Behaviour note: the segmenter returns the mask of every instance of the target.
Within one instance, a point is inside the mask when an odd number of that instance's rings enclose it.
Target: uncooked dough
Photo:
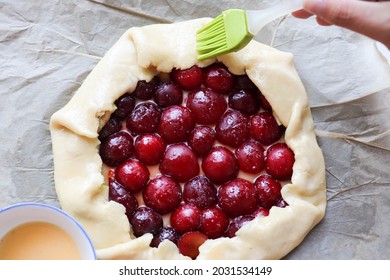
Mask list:
[[[184,69],[196,64],[203,67],[221,60],[233,74],[247,74],[267,99],[273,108],[275,116],[286,128],[285,141],[295,153],[295,161],[291,182],[283,187],[282,196],[289,206],[285,208],[272,207],[268,217],[258,217],[240,229],[235,238],[220,238],[206,241],[200,248],[198,259],[280,259],[300,244],[306,235],[324,216],[326,203],[325,165],[321,150],[318,146],[306,92],[293,64],[293,55],[253,41],[242,50],[202,62],[197,61],[196,42],[196,30],[210,21],[209,17],[171,24],[160,24],[131,28],[122,36],[95,67],[66,106],[53,114],[50,125],[53,149],[55,186],[61,207],[80,222],[89,234],[96,249],[98,259],[189,259],[179,253],[177,246],[166,240],[157,248],[148,247],[153,235],[147,234],[138,238],[134,237],[123,206],[113,201],[108,201],[108,193],[102,171],[103,165],[98,152],[99,143],[98,132],[115,108],[113,104],[123,94],[134,90],[139,80],[151,80],[158,72],[169,73],[174,67]]]

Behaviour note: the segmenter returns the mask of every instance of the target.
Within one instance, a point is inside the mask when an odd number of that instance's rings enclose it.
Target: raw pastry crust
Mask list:
[[[52,116],[50,126],[52,138],[56,190],[62,208],[76,218],[87,230],[96,248],[99,259],[188,259],[178,252],[178,248],[171,242],[165,241],[157,248],[148,247],[153,235],[147,234],[139,238],[134,238],[123,206],[108,200],[108,194],[102,170],[102,162],[98,153],[99,141],[97,137],[99,130],[114,109],[113,102],[126,92],[132,92],[139,80],[149,80],[159,72],[170,73],[173,67],[185,69],[195,64],[206,66],[216,61],[210,60],[200,63],[196,59],[195,31],[211,20],[206,18],[173,24],[161,24],[129,29],[107,53],[89,75],[67,105]],[[293,56],[289,53],[282,52],[265,45],[252,41],[248,46],[238,52],[218,57],[234,74],[246,73],[266,97],[274,109],[275,116],[286,127],[285,140],[296,156],[291,182],[283,187],[282,194],[289,206],[285,208],[272,207],[269,216],[257,218],[240,229],[235,238],[221,238],[214,240],[207,240],[200,248],[199,259],[278,259],[283,257],[298,245],[312,228],[323,218],[326,204],[325,168],[323,156],[317,142],[306,92],[293,64]]]

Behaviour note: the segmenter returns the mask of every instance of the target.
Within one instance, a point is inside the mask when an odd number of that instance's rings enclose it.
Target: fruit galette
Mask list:
[[[98,259],[280,259],[297,246],[311,229],[322,219],[325,209],[325,172],[323,156],[317,143],[305,90],[293,66],[292,55],[253,41],[241,51],[202,62],[197,61],[195,34],[197,29],[207,23],[210,19],[199,19],[187,22],[132,28],[123,35],[93,70],[68,104],[52,116],[51,123],[56,191],[62,208],[76,218],[87,230],[97,250]]]

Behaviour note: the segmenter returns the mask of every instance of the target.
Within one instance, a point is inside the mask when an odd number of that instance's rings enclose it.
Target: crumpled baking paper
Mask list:
[[[291,52],[295,55],[295,64],[308,93],[319,143],[326,159],[328,205],[325,218],[286,259],[390,259],[390,130],[390,71],[388,49],[365,37],[337,27],[319,27],[314,19],[302,20],[287,16],[271,23],[256,36],[257,40],[281,50]],[[142,1],[138,0],[22,1],[0,0],[0,164],[1,175],[0,188],[0,208],[17,202],[34,201],[59,206],[54,188],[53,169],[49,120],[52,114],[66,104],[89,73],[105,53],[128,28],[156,23],[168,23],[202,17],[214,17],[227,8],[259,9],[271,5],[277,1],[236,1],[166,0]]]

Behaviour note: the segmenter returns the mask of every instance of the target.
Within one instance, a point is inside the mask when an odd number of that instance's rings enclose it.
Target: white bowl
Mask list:
[[[20,203],[1,209],[0,210],[0,240],[11,230],[20,225],[31,222],[45,222],[50,223],[62,229],[72,237],[80,251],[82,260],[95,260],[96,256],[94,248],[92,243],[86,232],[78,222],[68,214],[58,208],[46,204],[36,203]]]

